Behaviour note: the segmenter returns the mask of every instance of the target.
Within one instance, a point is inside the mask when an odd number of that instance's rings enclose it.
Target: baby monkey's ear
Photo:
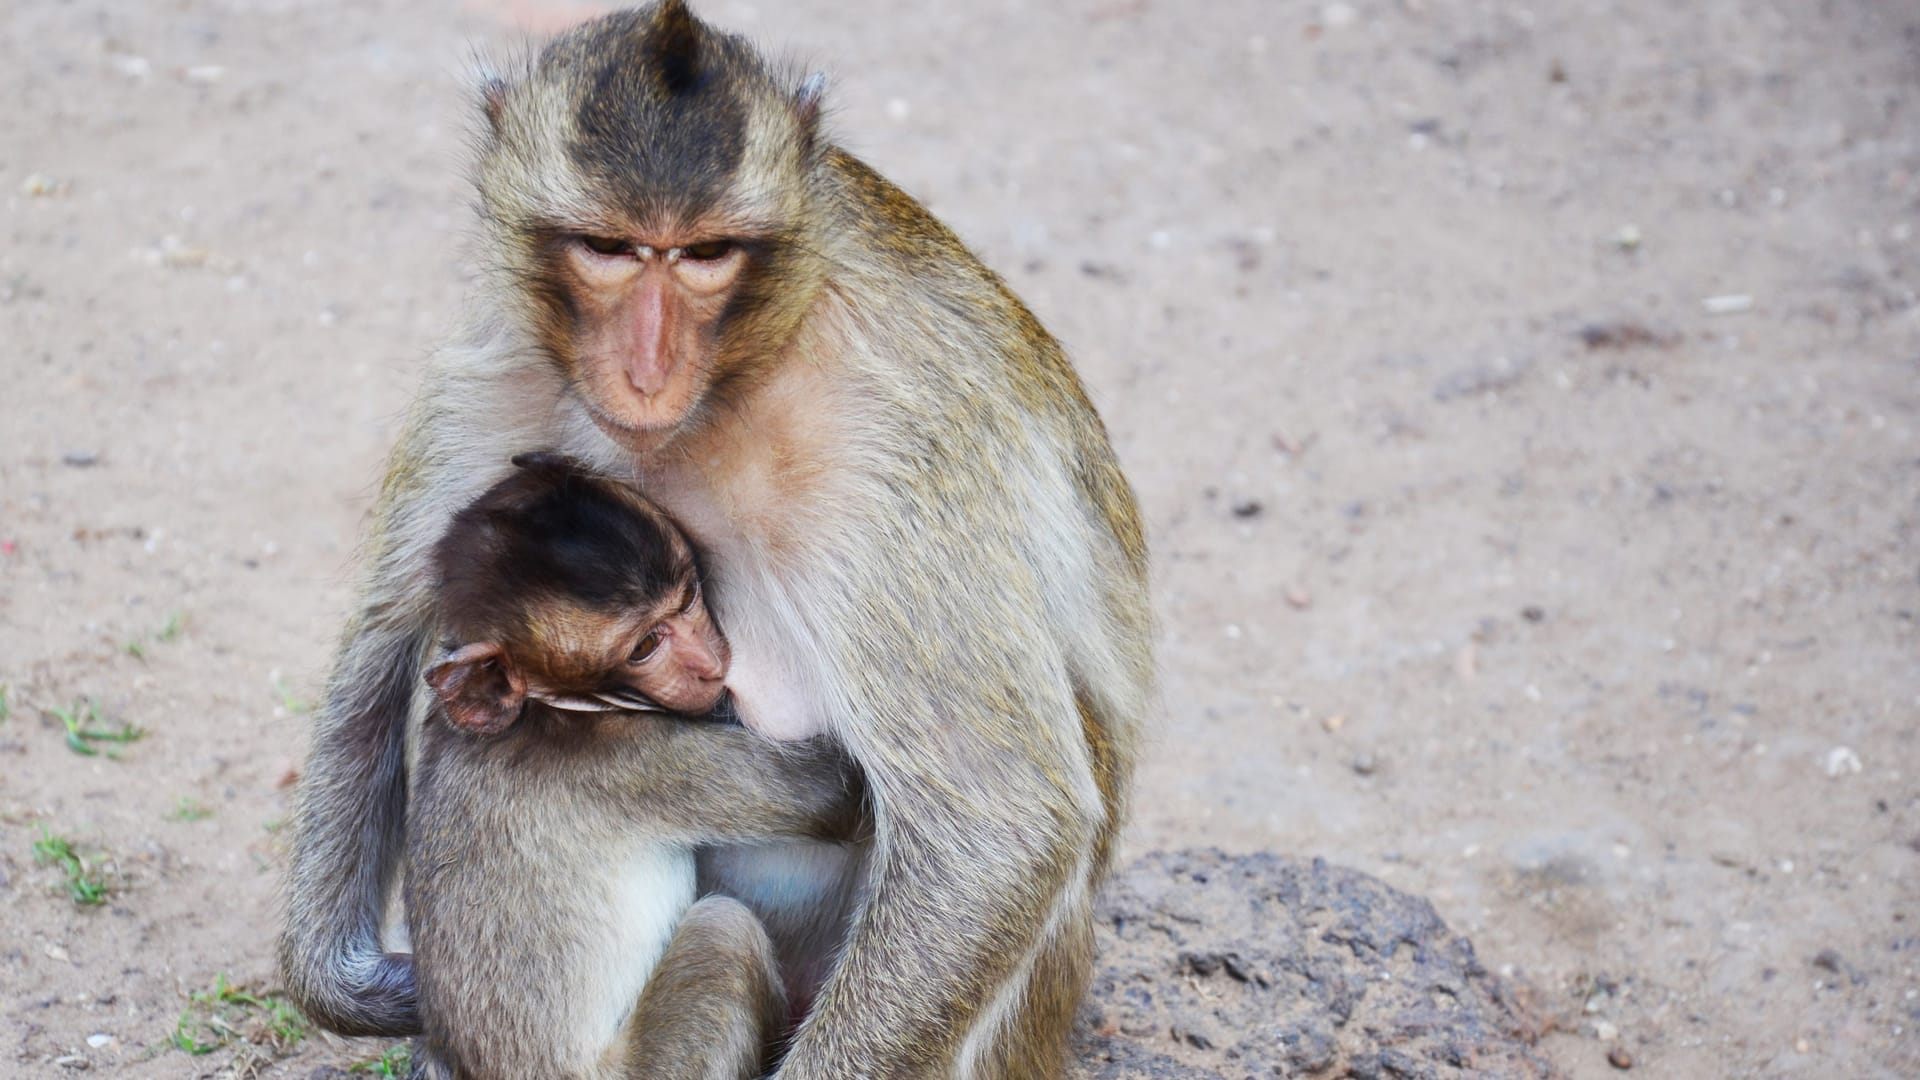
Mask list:
[[[426,669],[425,677],[440,699],[448,718],[457,727],[480,735],[494,735],[504,731],[518,719],[527,695],[525,681],[514,668],[503,647],[490,641],[465,646],[450,652]]]

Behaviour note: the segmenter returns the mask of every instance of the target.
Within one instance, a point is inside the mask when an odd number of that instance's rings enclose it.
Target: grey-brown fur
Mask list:
[[[700,372],[705,396],[674,432],[646,448],[616,440],[586,406],[587,373],[542,252],[565,230],[649,225],[576,163],[582,65],[534,64],[489,99],[493,125],[478,166],[484,216],[502,288],[483,298],[467,341],[437,357],[392,465],[373,531],[371,580],[316,732],[315,754],[339,756],[310,775],[294,862],[285,957],[290,989],[331,1024],[369,984],[358,973],[375,950],[356,930],[378,916],[378,890],[335,885],[358,865],[393,863],[392,827],[350,836],[372,781],[342,747],[379,744],[407,717],[358,698],[352,688],[392,665],[395,646],[425,618],[424,549],[454,509],[498,475],[496,461],[520,447],[555,446],[635,483],[674,514],[706,555],[712,599],[735,647],[735,672],[761,658],[791,734],[820,730],[840,740],[869,780],[876,830],[869,860],[846,868],[862,898],[843,950],[777,1075],[790,1080],[965,1077],[1028,1080],[1058,1076],[1091,959],[1091,903],[1123,819],[1136,742],[1153,691],[1144,540],[1135,505],[1100,423],[1060,348],[1019,301],[922,207],[812,129],[814,109],[762,68],[740,76],[731,52],[723,76],[748,116],[733,185],[714,206],[674,206],[674,216],[751,225],[761,244],[741,309],[724,323]],[[566,36],[553,55],[580,51],[595,29]],[[635,25],[639,34],[679,8],[669,3]]]

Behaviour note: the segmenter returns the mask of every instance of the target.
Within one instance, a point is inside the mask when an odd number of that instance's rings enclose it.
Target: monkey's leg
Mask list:
[[[976,1030],[970,1054],[963,1052],[973,1065],[971,1076],[1023,1078],[1058,1076],[1067,1056],[1074,1019],[1090,978],[1094,954],[1090,901],[1075,905],[1062,921],[1059,932],[1045,939],[1034,957],[1030,975],[1025,981],[1021,1008],[1005,1010],[1000,1028]]]
[[[763,1075],[787,1021],[787,1001],[770,942],[758,918],[741,903],[725,897],[709,897],[692,904],[678,925],[666,951],[652,973],[624,1033],[626,1074],[634,1080],[748,1080]]]

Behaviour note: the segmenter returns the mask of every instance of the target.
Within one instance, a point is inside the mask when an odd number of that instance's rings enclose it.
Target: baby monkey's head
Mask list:
[[[529,698],[565,711],[633,710],[702,714],[714,709],[723,695],[729,656],[726,641],[703,601],[697,552],[661,509],[623,485],[592,475],[564,456],[541,452],[516,456],[516,470],[455,516],[435,555],[440,584],[440,624],[447,650],[425,673],[454,725],[480,733],[498,733],[516,721]]]

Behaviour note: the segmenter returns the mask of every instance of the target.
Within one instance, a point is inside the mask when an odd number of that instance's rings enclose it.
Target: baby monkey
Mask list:
[[[515,457],[516,470],[457,515],[436,551],[445,654],[425,672],[439,703],[423,727],[407,839],[406,903],[423,1028],[415,1075],[480,1079],[513,1077],[737,1080],[762,1075],[789,1019],[784,989],[764,928],[747,908],[723,897],[695,900],[695,847],[774,838],[850,839],[863,825],[859,775],[849,759],[827,743],[774,743],[736,724],[701,716],[723,704],[729,648],[702,599],[697,553],[667,516],[630,488],[584,473],[566,458],[543,453]]]
[[[453,725],[482,736],[502,733],[526,712],[529,701],[570,712],[634,711],[705,715],[723,700],[728,644],[705,606],[696,554],[682,533],[657,507],[635,492],[587,475],[560,454],[528,453],[513,458],[517,470],[456,517],[436,552],[440,576],[443,631],[461,643],[425,671]]]

